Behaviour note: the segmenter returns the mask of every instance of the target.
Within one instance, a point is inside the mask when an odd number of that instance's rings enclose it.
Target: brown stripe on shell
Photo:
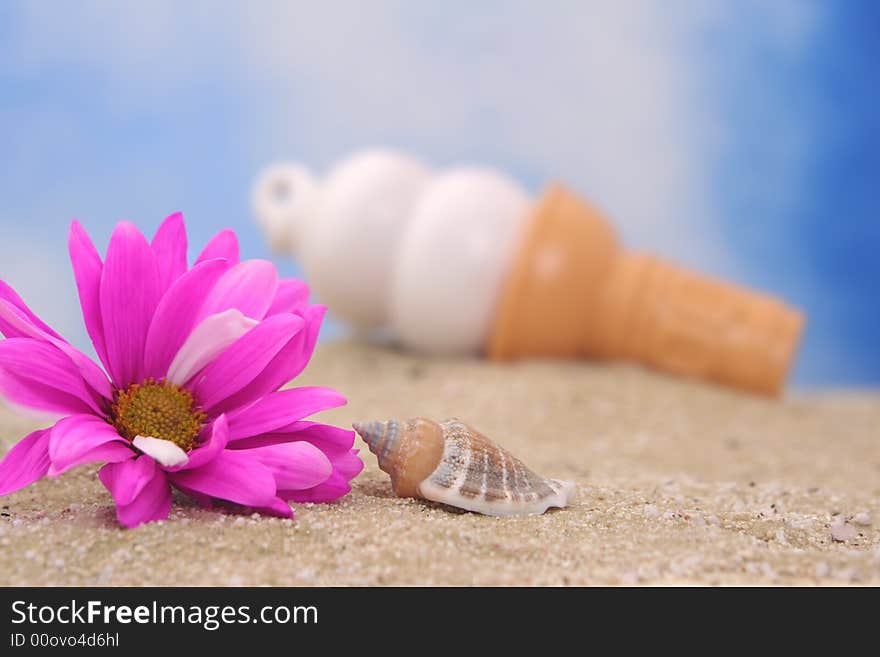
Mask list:
[[[456,427],[456,437],[464,444],[463,448],[471,451],[466,476],[458,490],[463,496],[472,498],[484,495],[485,491],[484,484],[484,474],[487,469],[494,466],[494,462],[497,458],[497,450],[493,450],[493,445],[488,442],[483,435],[478,433],[468,434],[466,426],[459,423]],[[490,464],[490,452],[494,452],[491,456],[492,463]]]
[[[507,490],[510,496],[513,501],[522,501],[522,496],[520,492],[519,469],[519,463],[518,459],[511,457],[509,460],[509,473],[510,475]]]
[[[504,450],[494,445],[494,459],[485,472],[484,498],[489,501],[503,500],[508,498],[508,492],[505,486],[504,474],[506,467],[506,456]]]
[[[453,419],[442,423],[446,445],[440,465],[430,478],[432,482],[445,488],[454,488],[465,498],[481,498],[494,501],[508,499],[515,501],[532,501],[552,495],[556,492],[538,475],[525,466],[522,462],[476,430],[460,421]]]
[[[440,423],[424,418],[415,418],[404,422],[392,421],[357,424],[355,428],[379,459],[381,469],[390,474],[395,493],[401,496],[416,496],[490,515],[519,515],[544,512],[550,506],[566,506],[574,498],[574,484],[545,479],[531,470],[515,457],[475,429],[455,418]]]

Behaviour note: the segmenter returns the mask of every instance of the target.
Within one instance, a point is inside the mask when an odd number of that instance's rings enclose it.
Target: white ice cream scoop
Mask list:
[[[429,352],[471,353],[485,346],[497,299],[514,252],[515,242],[533,204],[525,190],[499,172],[485,168],[457,168],[435,173],[413,158],[392,151],[362,151],[340,163],[320,182],[302,165],[286,164],[272,166],[263,173],[253,188],[254,210],[274,249],[295,255],[318,299],[329,307],[330,312],[362,331],[385,327],[406,346]]]

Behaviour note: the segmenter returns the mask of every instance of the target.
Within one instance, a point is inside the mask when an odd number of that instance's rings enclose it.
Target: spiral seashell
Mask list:
[[[573,483],[544,478],[528,468],[518,459],[466,423],[454,418],[439,423],[424,417],[403,421],[396,420],[355,423],[353,427],[377,457],[380,468],[391,476],[392,488],[397,496],[422,498],[479,513],[494,516],[540,515],[550,507],[565,507],[575,500],[575,487]]]

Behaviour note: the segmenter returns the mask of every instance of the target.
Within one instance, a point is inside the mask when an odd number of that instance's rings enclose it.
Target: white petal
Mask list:
[[[151,457],[163,466],[170,467],[182,464],[188,461],[187,453],[183,451],[180,447],[171,441],[137,435],[132,442],[134,446],[145,454]]]
[[[246,317],[238,309],[230,309],[206,317],[191,333],[174,358],[168,372],[167,380],[182,386],[224,350],[260,322],[256,320]]]

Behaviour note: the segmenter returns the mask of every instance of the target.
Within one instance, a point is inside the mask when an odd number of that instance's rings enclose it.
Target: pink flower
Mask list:
[[[353,448],[354,432],[302,419],[319,411],[345,404],[345,398],[329,388],[308,387],[279,390],[303,370],[313,353],[325,307],[307,304],[308,289],[300,280],[280,279],[272,263],[261,260],[239,261],[238,241],[233,231],[222,231],[210,241],[190,269],[187,264],[187,239],[182,214],[168,216],[150,244],[133,224],[121,223],[114,229],[104,262],[78,221],[70,225],[69,248],[86,327],[104,370],[53,331],[33,313],[11,287],[0,281],[0,374],[0,394],[11,403],[65,416],[53,426],[27,435],[0,461],[0,496],[13,492],[47,475],[52,477],[86,462],[105,462],[98,476],[115,500],[118,520],[127,527],[168,517],[174,487],[206,505],[218,499],[283,517],[293,517],[288,501],[321,502],[344,496],[363,465]]]

